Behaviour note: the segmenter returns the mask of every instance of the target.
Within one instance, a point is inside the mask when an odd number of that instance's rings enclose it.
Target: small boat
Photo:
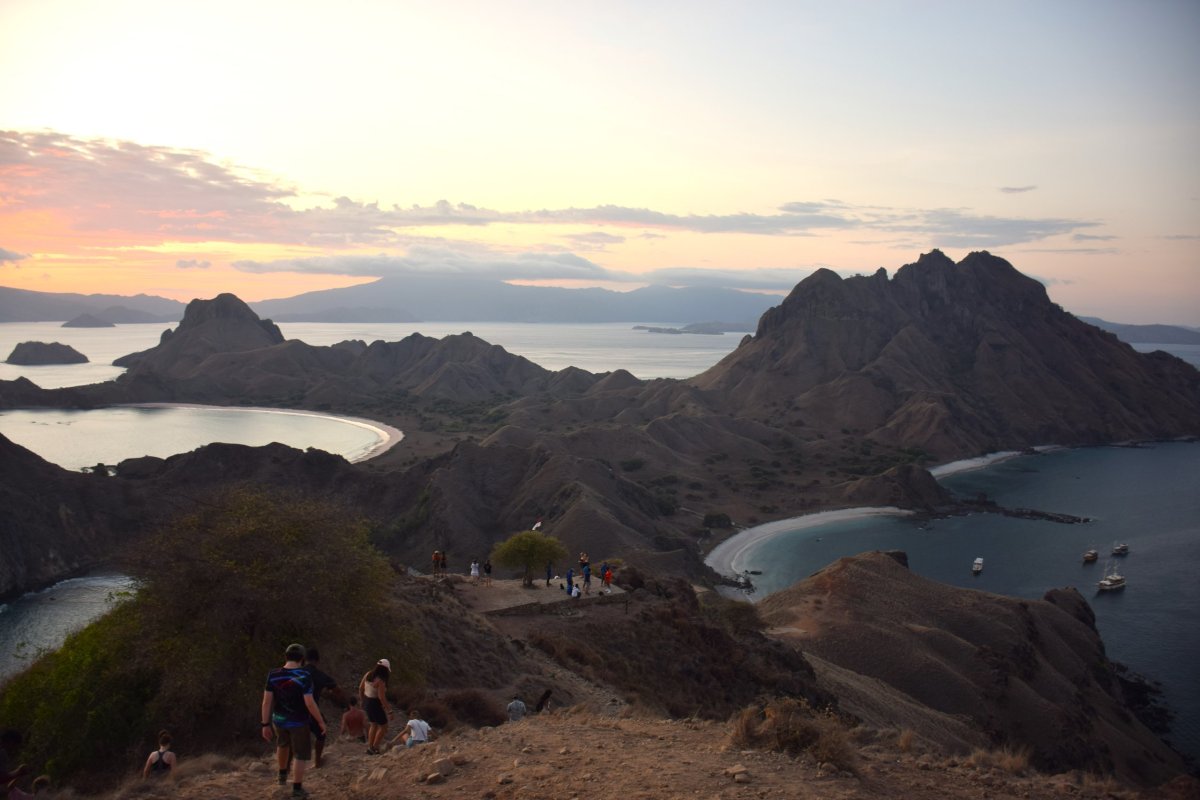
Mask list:
[[[1112,550],[1112,555],[1119,556],[1127,555],[1129,551],[1129,546],[1125,543],[1114,543]]]
[[[1082,558],[1084,563],[1092,563],[1098,561],[1098,551],[1095,549],[1088,549],[1083,554]]]
[[[1126,586],[1126,581],[1125,577],[1117,572],[1114,567],[1110,564],[1106,571],[1105,577],[1100,580],[1097,585],[1099,592],[1121,590]]]
[[[973,574],[977,575],[981,573],[983,569],[984,561],[982,557],[978,557],[974,559],[971,570]]]

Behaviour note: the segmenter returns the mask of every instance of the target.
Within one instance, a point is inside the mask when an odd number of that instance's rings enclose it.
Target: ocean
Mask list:
[[[1066,524],[979,513],[920,522],[897,513],[832,514],[832,521],[814,525],[811,518],[779,522],[740,534],[746,545],[730,541],[710,563],[724,572],[750,571],[757,599],[797,582],[842,557],[874,550],[904,550],[913,571],[946,584],[1038,600],[1051,588],[1073,586],[1083,594],[1095,611],[1098,628],[1110,657],[1162,685],[1164,703],[1176,713],[1171,739],[1179,749],[1200,761],[1200,681],[1196,681],[1196,664],[1200,662],[1200,585],[1193,573],[1200,565],[1200,443],[1164,443],[1144,446],[1056,449],[947,475],[939,481],[960,497],[983,493],[1003,506],[1032,508],[1090,518],[1086,524]],[[1100,593],[1095,585],[1111,560],[1127,578],[1127,587],[1120,592]],[[1112,559],[1108,554],[1117,541],[1129,544],[1129,555]],[[1083,564],[1081,554],[1091,547],[1102,553],[1098,563]],[[973,576],[970,565],[977,556],[984,559],[983,573]]]

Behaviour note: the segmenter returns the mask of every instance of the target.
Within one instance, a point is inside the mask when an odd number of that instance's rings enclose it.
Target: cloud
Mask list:
[[[573,244],[577,249],[599,251],[605,250],[608,245],[622,244],[627,241],[626,237],[615,235],[601,231],[594,231],[580,234],[570,234],[562,238]]]
[[[1025,185],[1027,186],[1005,187],[999,187],[1000,192],[1009,194],[1024,193],[1036,190],[1038,187],[1035,185]]]
[[[404,255],[381,254],[373,256],[330,256],[270,261],[234,261],[234,268],[244,272],[257,273],[290,272],[378,277],[400,275],[427,275],[472,277],[499,280],[567,280],[620,281],[635,280],[628,274],[609,270],[575,254],[529,252],[510,254],[497,252],[485,247],[434,247],[422,246],[412,248]]]
[[[893,208],[853,204],[835,199],[790,201],[768,213],[684,214],[610,204],[583,208],[500,210],[440,200],[433,204],[387,207],[342,196],[304,209],[294,188],[229,164],[219,163],[202,151],[147,146],[125,141],[77,138],[53,132],[8,132],[0,132],[0,215],[44,212],[75,232],[91,233],[132,247],[183,241],[302,246],[330,253],[327,257],[292,261],[296,269],[315,272],[325,267],[333,274],[369,274],[368,269],[488,269],[512,278],[591,279],[606,271],[589,260],[544,244],[523,255],[471,250],[469,243],[438,237],[439,229],[506,225],[542,227],[587,226],[596,230],[561,235],[576,251],[599,252],[634,238],[655,238],[680,233],[807,237],[849,232],[858,241],[901,241],[917,248],[992,248],[1033,243],[1061,235],[1084,236],[1100,223],[1069,218],[1005,217],[978,214],[971,209]],[[349,259],[339,256],[340,250],[403,249],[404,256]],[[278,268],[246,260],[240,268],[249,271]],[[176,264],[181,269],[204,268],[198,262]],[[1002,191],[1026,191],[1037,187],[1004,187]],[[543,241],[552,241],[556,234],[548,230]]]
[[[0,263],[14,263],[29,258],[29,254],[24,254],[8,250],[4,248],[0,248]]]
[[[1159,237],[1168,240],[1176,240],[1189,241],[1200,240],[1200,235],[1192,234],[1172,234]]]
[[[1077,233],[1072,236],[1073,241],[1112,241],[1118,239],[1119,237],[1112,235],[1086,234],[1081,233]]]
[[[207,269],[211,266],[211,262],[207,260],[184,259],[176,260],[176,267],[182,269]]]

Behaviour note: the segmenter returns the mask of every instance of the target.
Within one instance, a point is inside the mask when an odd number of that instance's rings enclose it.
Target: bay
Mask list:
[[[1165,704],[1176,713],[1171,740],[1185,753],[1200,759],[1200,689],[1195,665],[1200,662],[1200,583],[1194,577],[1200,566],[1200,443],[1179,442],[1140,447],[1105,447],[1055,450],[1038,455],[1014,457],[992,465],[945,475],[939,482],[961,497],[983,493],[1003,506],[1031,508],[1088,517],[1093,521],[1074,525],[980,513],[919,522],[898,513],[844,513],[821,525],[802,518],[744,532],[711,556],[710,563],[721,572],[757,571],[754,597],[765,596],[797,582],[839,558],[873,550],[904,550],[912,571],[943,583],[1035,600],[1052,588],[1073,586],[1083,594],[1096,612],[1096,623],[1111,658],[1162,684]],[[1128,542],[1131,553],[1117,561],[1129,584],[1122,592],[1100,593],[1096,586],[1116,541]],[[1094,547],[1103,555],[1097,564],[1083,564],[1081,554]],[[973,576],[969,567],[975,557],[985,558],[983,574]]]
[[[113,465],[124,459],[148,455],[164,458],[215,442],[260,446],[276,442],[300,449],[312,447],[342,456],[354,462],[376,455],[402,439],[402,433],[377,422],[302,411],[235,407],[146,405],[110,407],[90,410],[30,409],[0,410],[0,434],[65,469],[75,470],[100,464]]]

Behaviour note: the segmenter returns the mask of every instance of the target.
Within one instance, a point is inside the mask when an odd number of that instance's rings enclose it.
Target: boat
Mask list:
[[[1129,551],[1129,546],[1125,543],[1114,543],[1112,550],[1112,555],[1119,556],[1127,555]]]
[[[974,559],[971,570],[973,574],[977,575],[981,573],[983,569],[984,562],[982,557],[978,557]]]
[[[1117,572],[1115,568],[1110,564],[1106,569],[1105,577],[1098,582],[1098,590],[1102,592],[1119,590],[1124,588],[1126,584],[1126,578]]]
[[[1098,561],[1098,551],[1095,549],[1088,549],[1083,554],[1083,563],[1092,563]]]

